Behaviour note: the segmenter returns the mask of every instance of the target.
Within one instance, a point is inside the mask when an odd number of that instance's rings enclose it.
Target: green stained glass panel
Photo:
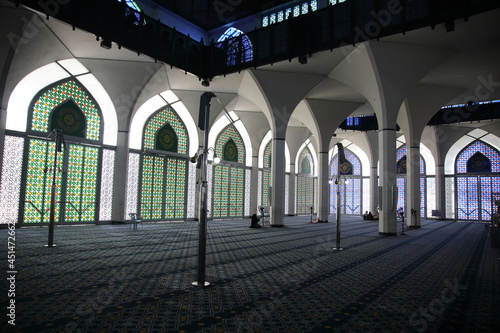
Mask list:
[[[244,169],[242,168],[233,167],[222,165],[215,166],[213,205],[213,217],[243,216],[244,202]]]
[[[269,197],[269,188],[271,185],[271,173],[267,171],[264,171],[263,174],[262,193],[262,205],[265,206],[270,206]]]
[[[297,179],[297,214],[309,214],[310,212],[309,207],[314,204],[314,178],[307,177],[303,177],[299,176]]]
[[[33,110],[31,129],[38,132],[49,132],[49,119],[54,109],[69,101],[73,102],[85,116],[87,124],[86,135],[86,139],[95,141],[100,139],[100,130],[102,120],[97,106],[87,93],[74,81],[71,80],[58,85],[44,92],[35,102]]]
[[[263,167],[266,168],[271,168],[271,164],[272,158],[271,160],[272,150],[272,141],[270,141],[267,145],[264,152]]]
[[[170,151],[174,151],[174,147],[171,140],[173,137],[172,133],[176,136],[176,140],[177,148],[175,152],[182,154],[187,154],[187,146],[188,140],[186,128],[181,120],[173,110],[169,107],[167,107],[150,118],[147,123],[144,133],[144,148],[149,149],[158,149]],[[170,127],[172,131],[170,134],[164,131]],[[168,138],[165,134],[169,134]]]
[[[243,141],[239,133],[233,125],[230,125],[221,133],[217,139],[216,144],[216,152],[217,156],[224,158],[228,158],[225,160],[234,161],[240,163],[245,163],[245,150]],[[228,155],[226,150],[227,144],[232,140],[234,144],[235,148],[233,146],[232,150]],[[231,153],[237,153],[237,157]]]
[[[299,158],[299,168],[298,172],[304,174],[312,174],[313,166],[312,160],[312,156],[309,149],[305,148],[301,153],[300,157]]]
[[[54,157],[54,142],[50,142],[43,140],[31,139],[29,143],[28,159],[27,165],[25,203],[24,214],[24,223],[48,223],[50,218],[50,198],[52,179],[53,174],[52,170]],[[59,221],[60,211],[60,206],[59,202],[61,197],[61,173],[56,171],[56,190],[55,221]],[[64,156],[64,152],[58,152],[58,169],[62,170],[62,163]]]
[[[96,212],[97,178],[97,173],[99,150],[98,148],[76,145],[70,145],[69,151],[66,193],[66,203],[65,222],[89,222],[94,221]]]

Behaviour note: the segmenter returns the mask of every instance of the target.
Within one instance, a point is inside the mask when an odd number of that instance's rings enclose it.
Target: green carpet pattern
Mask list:
[[[405,234],[392,237],[378,235],[378,222],[349,217],[342,217],[341,251],[335,251],[335,223],[309,223],[309,217],[287,217],[283,228],[249,229],[250,220],[222,221],[208,221],[206,279],[211,285],[205,289],[191,286],[197,279],[198,222],[148,223],[134,231],[127,225],[55,226],[55,248],[47,248],[48,227],[33,227],[16,230],[16,326],[7,324],[8,286],[3,278],[0,304],[3,311],[1,322],[6,332],[87,332],[98,333],[139,332],[378,332],[500,332],[500,250],[490,246],[489,228],[483,223],[424,220],[420,230],[405,230]],[[7,229],[0,232],[3,244],[7,243]],[[7,246],[3,245],[0,252],[7,262]]]

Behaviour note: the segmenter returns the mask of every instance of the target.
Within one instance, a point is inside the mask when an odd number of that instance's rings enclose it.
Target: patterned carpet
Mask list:
[[[37,227],[16,229],[16,327],[7,324],[8,286],[3,278],[0,304],[4,312],[1,324],[9,332],[231,332],[500,332],[500,249],[491,247],[489,231],[485,224],[443,221],[423,221],[421,230],[405,230],[405,234],[394,237],[378,236],[378,222],[343,216],[341,251],[331,251],[335,244],[335,223],[309,223],[310,217],[288,217],[283,228],[249,229],[250,220],[224,221],[210,221],[208,228],[206,276],[211,285],[205,289],[190,285],[197,279],[197,254],[198,222],[148,223],[134,231],[128,225],[64,226],[55,228],[55,248],[47,248],[48,228]],[[3,245],[7,243],[7,229],[0,232]],[[6,245],[0,249],[3,258],[7,258]]]

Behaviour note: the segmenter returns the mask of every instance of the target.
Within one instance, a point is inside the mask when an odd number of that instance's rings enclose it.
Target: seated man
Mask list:
[[[261,228],[261,224],[260,226],[259,223],[258,223],[260,219],[257,216],[257,214],[253,214],[251,218],[251,224],[250,228]]]
[[[368,215],[368,211],[364,211],[366,212],[362,215],[364,220],[366,220]]]
[[[372,213],[371,214],[371,210],[367,215],[366,220],[374,220],[374,217]]]

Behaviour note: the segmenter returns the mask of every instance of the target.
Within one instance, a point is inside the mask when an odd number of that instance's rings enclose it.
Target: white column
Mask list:
[[[420,209],[421,198],[420,183],[420,150],[419,146],[407,146],[407,158],[406,195],[406,202],[407,206],[405,210],[405,217],[407,220],[407,226],[411,228],[420,228],[421,224]],[[416,213],[412,215],[412,209],[416,211]]]
[[[115,165],[114,182],[113,193],[112,216],[112,221],[123,221],[124,219],[127,188],[127,183],[126,183],[128,171],[128,141],[129,133],[125,131],[119,131],[118,133],[117,148],[115,154]]]
[[[328,222],[329,210],[329,173],[328,152],[319,152],[318,155],[318,192],[318,205],[317,209],[318,219],[319,222]]]
[[[273,138],[272,149],[273,153],[272,158],[272,186],[271,209],[270,223],[272,227],[283,227],[285,188],[285,138]]]
[[[397,201],[396,182],[396,130],[394,129],[387,128],[379,130],[379,158],[380,164],[379,181],[379,185],[382,189],[379,199],[379,205],[380,209],[379,214],[379,234],[392,236],[397,234],[396,205]]]
[[[259,213],[257,212],[258,204],[258,179],[259,181],[258,174],[258,156],[252,156],[251,182],[250,195],[250,214]]]
[[[436,165],[435,170],[436,170],[435,183],[436,205],[436,209],[440,211],[441,219],[446,219],[446,193],[445,172],[444,165]]]
[[[289,185],[289,207],[288,211],[289,215],[296,215],[295,199],[296,187],[296,174],[295,165],[293,162],[290,166]]]
[[[378,170],[376,166],[375,167],[371,167],[370,172],[370,210],[374,215],[378,215],[378,176],[377,172]]]

